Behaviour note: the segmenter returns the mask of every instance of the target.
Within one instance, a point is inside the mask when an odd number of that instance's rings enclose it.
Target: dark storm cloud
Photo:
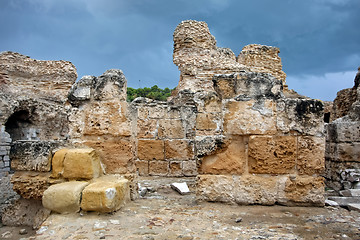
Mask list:
[[[245,44],[258,43],[280,47],[285,72],[288,74],[288,83],[290,87],[294,86],[301,93],[315,97],[317,93],[310,93],[312,82],[317,81],[326,83],[328,78],[335,82],[335,76],[352,76],[348,72],[355,71],[360,63],[360,31],[358,31],[360,3],[358,0],[310,0],[301,1],[293,0],[274,1],[262,0],[243,1],[227,0],[200,0],[196,1],[178,0],[148,0],[130,1],[108,0],[26,0],[0,0],[0,14],[1,26],[0,51],[12,50],[40,59],[62,59],[72,61],[78,69],[79,77],[86,75],[99,75],[109,68],[118,68],[123,70],[128,80],[128,85],[134,87],[151,86],[155,84],[161,87],[173,87],[177,85],[179,73],[176,66],[172,64],[172,34],[175,28],[182,20],[191,19],[206,21],[217,40],[218,46],[231,48],[237,56]],[[345,86],[336,84],[324,88],[321,97],[331,99],[338,89],[352,86],[348,78]],[[347,71],[348,74],[335,74]]]

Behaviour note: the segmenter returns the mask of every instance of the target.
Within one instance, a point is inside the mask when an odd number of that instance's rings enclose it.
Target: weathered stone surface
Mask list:
[[[25,199],[20,199],[15,202],[12,206],[6,209],[2,215],[2,223],[7,226],[29,226],[35,229],[39,228],[40,226],[46,219],[50,214],[50,210],[47,209],[42,206],[41,201],[32,199],[31,200]]]
[[[128,121],[127,114],[128,116],[127,103],[125,102],[121,102],[117,100],[111,100],[107,101],[92,102],[90,105],[88,105],[84,113],[85,115],[85,122],[84,135],[94,135],[99,136],[103,135],[124,136],[131,136],[131,131],[130,122]]]
[[[11,168],[16,170],[27,171],[42,171],[46,172],[50,171],[51,165],[52,150],[53,150],[61,146],[64,142],[52,141],[17,141],[12,143],[10,154],[11,162]]]
[[[136,160],[135,162],[136,172],[141,176],[145,176],[149,175],[149,161],[145,160]]]
[[[54,178],[59,178],[62,176],[64,169],[64,161],[66,153],[70,150],[67,148],[62,148],[64,149],[60,149],[55,152],[52,158],[51,165],[52,163],[52,168],[51,177]]]
[[[338,156],[337,160],[340,161],[359,162],[360,162],[360,142],[353,142],[349,143],[341,143],[337,144],[337,152]]]
[[[151,119],[143,120],[139,119],[137,122],[137,137],[140,138],[155,138],[156,131],[157,129],[157,120],[153,119]]]
[[[73,84],[69,93],[68,98],[71,104],[78,106],[84,101],[89,100],[91,99],[92,91],[92,89],[95,83],[96,79],[96,77],[92,76],[83,76],[80,80]]]
[[[349,190],[344,190],[340,191],[340,195],[346,197],[360,197],[360,189],[347,189]]]
[[[42,205],[46,208],[59,213],[67,213],[78,212],[80,209],[80,204],[81,196],[83,189],[90,183],[82,181],[71,181],[69,182],[61,183],[50,186],[44,193],[42,200]]]
[[[18,171],[12,176],[11,181],[12,185],[13,183],[13,189],[20,195],[24,198],[27,199],[32,199],[41,200],[44,192],[50,185],[51,181],[49,178],[50,177],[50,173],[37,172],[29,171]]]
[[[297,141],[295,136],[250,136],[248,152],[249,170],[250,173],[267,174],[277,174],[294,173],[295,171],[296,157],[297,148],[296,150]]]
[[[134,147],[132,142],[126,139],[108,138],[110,139],[99,141],[93,141],[89,140],[84,142],[84,146],[85,145],[94,149],[95,149],[99,156],[107,174],[112,174],[119,173],[123,174],[126,173],[133,172],[134,168],[134,161],[133,163],[134,155]]]
[[[285,86],[286,74],[282,70],[281,58],[278,55],[280,52],[279,48],[268,46],[261,45],[257,44],[251,44],[244,47],[241,52],[237,58],[238,62],[249,67],[251,72],[260,72],[269,73],[278,79],[282,81]]]
[[[250,175],[237,176],[221,175],[199,175],[197,179],[197,188],[196,188],[198,200],[214,201],[235,203],[242,204],[255,204],[272,205],[281,200],[284,204],[288,204],[287,199],[283,199],[281,195],[284,195],[284,187],[287,177],[285,176],[279,176],[265,177]]]
[[[164,141],[160,140],[138,140],[138,158],[141,160],[155,160],[153,159],[159,160],[163,160],[165,159],[164,146]]]
[[[195,92],[198,90],[213,90],[211,79],[216,71],[237,71],[245,69],[247,68],[236,62],[236,58],[233,52],[229,49],[216,47],[216,41],[209,31],[207,24],[205,22],[201,22],[189,20],[190,21],[184,21],[178,25],[174,32],[174,46],[173,61],[178,67],[181,73],[181,75],[177,91],[186,89]]]
[[[149,161],[149,175],[156,176],[164,176],[168,175],[169,169],[169,162],[165,161],[160,161],[157,160],[153,161]]]
[[[2,52],[0,55],[0,71],[5,77],[1,86],[2,91],[12,94],[25,95],[31,95],[37,98],[41,97],[54,100],[66,101],[67,95],[70,88],[77,78],[76,68],[71,62],[63,61],[46,61],[31,59],[30,57],[22,55],[18,53],[10,52]]]
[[[182,168],[183,168],[183,172],[184,176],[190,177],[195,176],[199,175],[198,174],[198,171],[197,164],[195,160],[191,160],[193,161],[183,161]]]
[[[282,99],[277,101],[276,112],[277,110],[277,129],[285,133],[288,133],[294,131],[298,132],[299,134],[315,136],[323,136],[324,127],[323,116],[323,104],[320,100],[304,99]]]
[[[286,182],[284,192],[285,190],[285,197],[287,202],[293,203],[296,205],[305,205],[324,206],[324,202],[325,200],[324,196],[325,190],[324,179],[321,177],[299,176],[293,178],[289,178]]]
[[[337,142],[353,142],[360,141],[360,122],[356,121],[341,121],[340,119],[328,124],[327,125],[327,140],[334,143]]]
[[[194,159],[194,145],[193,141],[185,140],[179,140],[175,139],[177,140],[166,140],[165,143],[165,159],[181,160],[185,160]]]
[[[331,112],[331,120],[334,120],[343,117],[348,114],[351,108],[351,107],[356,100],[357,98],[357,93],[356,88],[349,88],[341,90],[337,93],[336,99],[335,97],[333,104],[333,108]]]
[[[201,161],[201,165],[199,170],[201,174],[217,174],[221,175],[236,174],[241,174],[244,172],[244,168],[246,164],[247,159],[246,154],[246,147],[245,145],[247,140],[243,137],[234,137],[227,140],[227,144],[223,148],[218,150],[214,154],[205,156]]]
[[[182,167],[183,162],[179,161],[170,161],[169,166],[169,176],[173,176],[178,177],[183,176]]]
[[[257,134],[274,134],[276,131],[276,114],[275,103],[270,100],[258,101],[252,100],[247,101],[230,101],[226,103],[226,110],[224,118],[224,132],[227,134],[236,134],[240,135]]]
[[[86,211],[109,212],[115,211],[121,208],[126,202],[130,201],[130,196],[129,181],[119,176],[113,175],[109,175],[97,179],[84,188],[82,195],[81,204],[81,208]]]
[[[159,121],[158,136],[161,138],[180,139],[185,137],[185,131],[182,120],[174,119],[161,119]]]
[[[65,155],[64,162],[64,170],[62,176],[67,179],[90,179],[98,177],[102,174],[100,162],[100,158],[94,149],[86,148],[84,149],[69,149]]]
[[[313,175],[314,174],[322,174],[324,170],[325,166],[325,139],[322,137],[303,136],[299,136],[297,144],[298,146],[297,166],[296,167],[299,174]]]

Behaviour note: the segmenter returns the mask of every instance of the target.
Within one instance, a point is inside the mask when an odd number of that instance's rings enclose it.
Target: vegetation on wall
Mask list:
[[[176,88],[172,89],[167,88],[163,89],[160,88],[156,85],[155,85],[150,88],[147,87],[135,89],[130,87],[127,88],[127,101],[131,102],[132,101],[136,98],[139,97],[146,97],[155,100],[166,101],[167,98],[171,95],[171,91],[172,91]]]

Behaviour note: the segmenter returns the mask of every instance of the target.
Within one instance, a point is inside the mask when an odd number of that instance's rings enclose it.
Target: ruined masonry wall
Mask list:
[[[27,110],[30,122],[40,116],[41,122],[52,121],[57,124],[52,135],[46,124],[38,130],[31,141],[12,142],[11,150],[18,149],[14,157],[17,173],[13,179],[14,187],[23,197],[40,199],[45,188],[54,182],[49,177],[52,151],[64,146],[94,148],[101,159],[106,174],[117,173],[134,176],[174,176],[178,177],[197,176],[197,195],[199,200],[249,204],[324,205],[324,182],[321,176],[324,166],[323,105],[321,101],[301,98],[286,98],[283,93],[284,81],[266,72],[249,71],[250,67],[239,63],[231,50],[218,47],[205,22],[185,21],[178,25],[174,33],[174,50],[173,61],[180,69],[180,79],[176,94],[165,103],[137,97],[132,103],[126,102],[127,81],[121,70],[112,69],[97,77],[85,76],[69,87],[72,78],[64,81],[70,90],[65,103],[62,95],[56,100],[41,95],[41,101],[29,93],[25,102],[19,101],[18,96],[11,91],[6,92],[13,99],[0,106],[2,125],[11,126],[5,122],[19,110]],[[55,78],[74,76],[73,69],[61,68],[71,64],[65,63],[59,70]],[[45,117],[50,109],[57,109],[57,114],[50,119]],[[5,84],[4,89],[17,80],[15,74],[13,79]],[[25,124],[22,129],[26,132],[34,127]],[[40,113],[32,116],[31,105]],[[275,67],[280,70],[278,59],[273,59]],[[21,122],[22,117],[15,114],[17,121]],[[11,78],[10,70],[4,74]],[[27,170],[34,174],[21,172]],[[39,65],[47,64],[40,61]],[[20,155],[25,152],[30,154]]]

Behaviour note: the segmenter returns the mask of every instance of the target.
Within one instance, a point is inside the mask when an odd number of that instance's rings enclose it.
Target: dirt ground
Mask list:
[[[262,206],[247,206],[229,205],[220,203],[196,202],[195,194],[181,196],[169,187],[168,183],[170,182],[152,185],[147,179],[140,184],[148,186],[154,192],[148,192],[145,197],[129,203],[119,211],[109,214],[88,213],[84,212],[65,215],[53,214],[45,221],[40,229],[35,232],[29,229],[27,235],[19,235],[19,228],[0,227],[0,239],[122,239],[139,239],[143,240],[162,239],[287,239],[360,239],[360,213],[341,208],[327,207],[322,208],[306,207]],[[6,237],[3,233],[8,233]],[[192,185],[190,181],[190,190]]]

